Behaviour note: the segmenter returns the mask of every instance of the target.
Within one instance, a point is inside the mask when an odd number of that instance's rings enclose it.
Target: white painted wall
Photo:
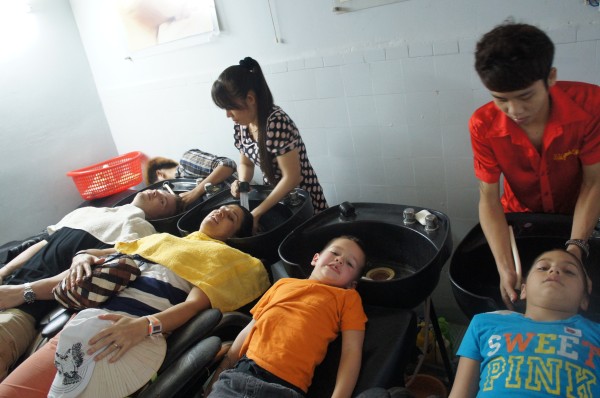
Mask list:
[[[9,14],[4,8],[0,17],[0,187],[0,244],[13,240],[26,238],[40,231],[46,226],[57,221],[82,201],[71,179],[65,173],[115,156],[116,151],[69,4],[68,0],[30,0],[31,10],[16,26],[10,26],[19,16]],[[5,5],[13,0],[2,0]]]

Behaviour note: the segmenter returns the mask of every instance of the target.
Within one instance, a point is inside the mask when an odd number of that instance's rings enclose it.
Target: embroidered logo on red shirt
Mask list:
[[[580,151],[579,149],[573,149],[561,154],[554,154],[553,156],[553,160],[558,161],[563,161],[567,159],[568,157],[572,155],[575,156],[579,155]]]

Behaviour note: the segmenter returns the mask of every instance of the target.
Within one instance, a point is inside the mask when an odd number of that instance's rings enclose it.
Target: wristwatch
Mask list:
[[[589,244],[587,240],[579,239],[570,239],[566,241],[565,245],[565,249],[567,249],[570,245],[574,245],[578,247],[581,251],[583,255],[583,259],[587,258],[589,255],[590,248]]]
[[[36,298],[35,292],[33,290],[30,283],[28,282],[24,284],[24,290],[23,295],[25,302],[25,303],[30,304],[34,303]]]
[[[162,333],[162,325],[161,321],[157,318],[151,315],[147,315],[149,316],[146,316],[148,323],[147,335],[149,336]]]

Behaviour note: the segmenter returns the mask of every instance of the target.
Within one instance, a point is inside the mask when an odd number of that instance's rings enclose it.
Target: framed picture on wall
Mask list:
[[[136,55],[150,54],[163,51],[206,42],[219,33],[219,29],[214,0],[117,0],[115,4],[123,22],[123,26],[129,52]]]

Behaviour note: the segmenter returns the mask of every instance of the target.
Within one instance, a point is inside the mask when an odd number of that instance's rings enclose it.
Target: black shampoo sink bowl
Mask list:
[[[452,257],[449,270],[449,275],[454,295],[458,304],[462,311],[467,317],[471,318],[478,313],[507,309],[500,296],[499,283],[499,277],[493,256],[479,223],[465,237],[457,247]],[[549,214],[525,213],[510,213],[506,215],[508,223],[513,227],[524,278],[530,268],[534,259],[540,254],[545,251],[557,248],[564,248],[565,241],[569,239],[572,222],[572,216]],[[585,262],[595,290],[592,294],[587,315],[597,321],[600,316],[600,270],[598,266],[600,262],[600,239],[593,236],[590,240],[590,256]],[[520,305],[516,307],[524,310],[524,305]]]
[[[289,197],[278,203],[260,218],[260,232],[253,236],[242,238],[232,238],[227,241],[229,245],[254,256],[262,260],[265,265],[271,264],[279,259],[277,249],[280,243],[289,232],[313,215],[313,208],[308,192],[296,188],[293,192],[294,200],[290,201]],[[201,222],[208,213],[217,207],[231,203],[240,204],[239,200],[232,198],[229,190],[224,190],[206,200],[188,211],[179,221],[177,225],[180,235],[185,236],[193,231],[197,231]],[[258,206],[269,194],[273,189],[260,185],[253,185],[248,197],[251,210]]]
[[[404,225],[403,214],[405,209],[411,207],[417,212],[423,209],[419,207],[376,203],[359,203],[351,204],[347,202],[340,205],[332,207],[316,215],[295,229],[279,246],[279,256],[292,276],[303,278],[309,276],[312,268],[310,264],[313,255],[321,250],[331,239],[343,235],[353,235],[364,241],[367,251],[367,264],[364,275],[372,269],[383,267],[394,270],[394,278],[387,280],[375,280],[361,279],[357,288],[365,304],[398,308],[413,308],[427,298],[436,287],[442,267],[451,254],[452,248],[449,219],[443,213],[428,209],[438,219],[438,229],[427,232],[424,226],[416,222],[409,225]]]
[[[140,192],[153,189],[166,190],[163,185],[168,184],[176,195],[178,194],[189,191],[196,187],[196,179],[180,178],[178,179],[170,179],[154,183],[124,198],[115,204],[113,207],[131,203],[136,195]],[[179,235],[179,231],[177,227],[177,221],[186,213],[183,211],[178,214],[165,218],[153,220],[148,220],[155,228],[157,232],[169,233],[175,235]],[[203,198],[200,198],[188,208],[190,208],[202,202]]]

